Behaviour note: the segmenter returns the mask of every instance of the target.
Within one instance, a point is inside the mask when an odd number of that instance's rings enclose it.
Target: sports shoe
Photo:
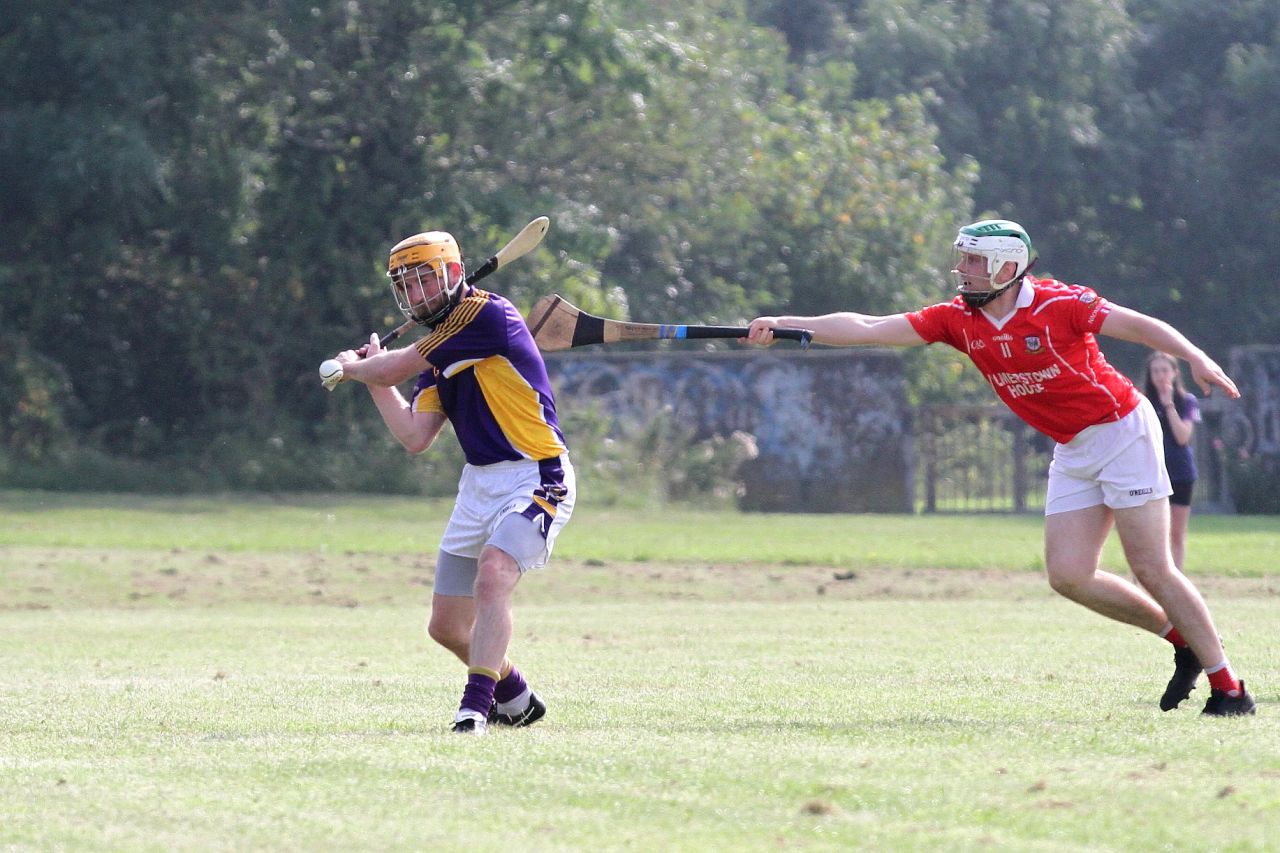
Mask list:
[[[1202,712],[1203,715],[1220,716],[1233,716],[1252,715],[1256,713],[1256,703],[1254,699],[1245,688],[1245,682],[1240,680],[1240,695],[1235,697],[1230,696],[1227,692],[1214,689]]]
[[[452,732],[460,734],[475,735],[487,735],[488,723],[485,717],[474,711],[465,711],[459,711],[452,726]]]
[[[1175,648],[1174,656],[1175,670],[1160,700],[1159,706],[1162,711],[1169,711],[1177,708],[1181,702],[1189,697],[1203,668],[1192,650],[1188,647]]]
[[[546,706],[535,693],[530,692],[529,702],[524,711],[513,715],[503,714],[498,712],[496,703],[491,705],[488,717],[490,723],[515,727],[522,727],[531,725],[541,719],[546,714]]]

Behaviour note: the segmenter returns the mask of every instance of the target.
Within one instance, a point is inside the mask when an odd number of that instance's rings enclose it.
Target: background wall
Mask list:
[[[742,488],[738,503],[745,510],[828,512],[844,511],[911,512],[911,416],[906,400],[901,357],[896,353],[862,349],[805,353],[704,353],[695,358],[678,352],[617,354],[574,352],[549,356],[548,363],[562,412],[592,408],[608,416],[610,437],[632,440],[661,423],[678,432],[680,447],[718,438],[733,441],[745,449],[735,475]]]

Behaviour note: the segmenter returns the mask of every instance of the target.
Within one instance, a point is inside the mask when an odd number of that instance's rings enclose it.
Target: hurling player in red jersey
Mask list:
[[[1162,710],[1172,710],[1189,696],[1202,670],[1207,673],[1212,692],[1202,713],[1221,717],[1255,713],[1255,702],[1228,662],[1207,605],[1196,587],[1174,566],[1169,544],[1171,486],[1164,462],[1161,427],[1150,402],[1102,356],[1095,336],[1099,334],[1145,345],[1188,361],[1192,377],[1208,394],[1215,385],[1233,399],[1240,395],[1234,383],[1213,360],[1168,323],[1104,300],[1093,289],[1027,275],[1035,256],[1029,236],[1019,224],[1005,220],[987,220],[962,227],[955,240],[957,297],[915,312],[876,316],[845,312],[816,316],[759,317],[750,324],[748,342],[770,345],[775,328],[805,328],[814,331],[813,342],[835,346],[864,345],[911,346],[942,342],[967,354],[1003,402],[1028,424],[1056,441],[1046,496],[1045,562],[1052,589],[1104,616],[1148,630],[1175,646],[1175,671],[1159,703]],[[1102,545],[1114,525],[1137,584],[1099,568]]]

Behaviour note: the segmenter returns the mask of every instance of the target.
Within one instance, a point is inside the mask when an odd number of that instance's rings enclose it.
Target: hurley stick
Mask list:
[[[664,339],[722,339],[745,338],[748,332],[748,327],[633,323],[602,318],[583,311],[556,294],[542,297],[534,306],[527,319],[527,323],[540,350],[551,352],[592,344]],[[795,340],[807,349],[813,337],[812,331],[799,329],[773,329],[775,338]]]

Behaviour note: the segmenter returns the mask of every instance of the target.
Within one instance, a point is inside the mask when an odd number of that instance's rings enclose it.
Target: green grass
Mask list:
[[[558,554],[571,559],[640,562],[812,565],[855,568],[890,567],[903,568],[1042,569],[1043,518],[1035,514],[965,516],[745,514],[680,507],[650,510],[597,510],[587,498],[557,545]],[[450,501],[409,498],[291,497],[284,499],[237,497],[205,498],[0,492],[0,545],[38,545],[165,550],[174,548],[245,552],[434,554],[434,545],[449,515]],[[1274,571],[1280,548],[1280,523],[1272,516],[1192,516],[1187,560],[1189,571],[1256,578]],[[1104,564],[1114,568],[1124,566],[1118,543],[1113,536],[1104,553]]]
[[[299,502],[9,495],[0,504],[0,849],[545,850],[1271,850],[1280,834],[1280,642],[1277,638],[1276,525],[1255,519],[1197,518],[1192,537],[1230,551],[1233,577],[1197,570],[1233,657],[1262,703],[1256,719],[1205,720],[1191,706],[1166,715],[1154,707],[1172,656],[1151,636],[1103,620],[1053,595],[1031,566],[1040,543],[1037,519],[745,516],[674,509],[645,516],[583,512],[566,528],[555,564],[520,585],[513,656],[552,706],[547,720],[530,729],[465,740],[445,731],[462,684],[462,667],[423,637],[433,550],[444,507],[414,501],[320,498]],[[994,538],[1010,570],[991,569]]]

